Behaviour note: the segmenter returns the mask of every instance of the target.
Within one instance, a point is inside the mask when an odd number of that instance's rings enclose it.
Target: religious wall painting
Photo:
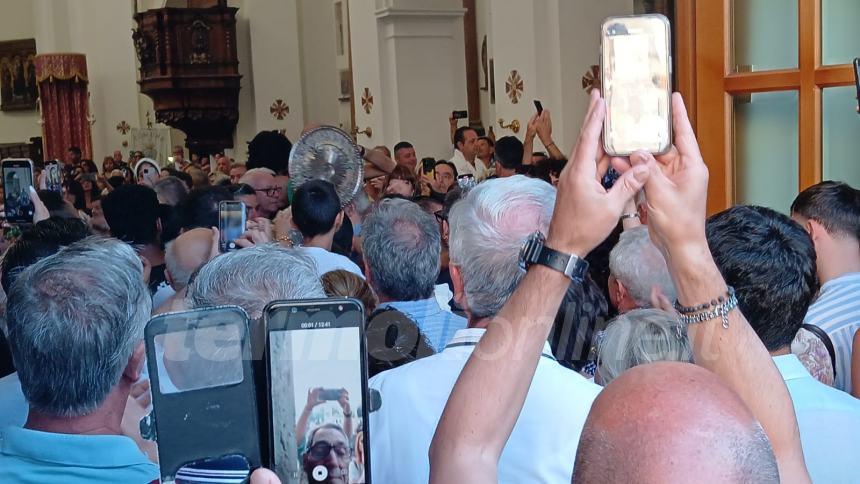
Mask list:
[[[7,111],[36,110],[38,92],[34,59],[36,52],[35,38],[0,42],[0,110]]]

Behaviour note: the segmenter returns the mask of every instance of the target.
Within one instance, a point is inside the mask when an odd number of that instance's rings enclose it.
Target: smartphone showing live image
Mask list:
[[[2,173],[4,193],[4,202],[5,218],[10,224],[33,223],[34,207],[29,191],[33,184],[33,162],[28,159],[10,159],[2,160]]]
[[[266,355],[269,396],[269,454],[271,467],[284,484],[326,483],[363,484],[371,482],[368,423],[369,402],[367,387],[367,362],[363,330],[364,312],[361,303],[354,299],[333,299],[272,302],[263,313],[267,330]]]
[[[221,253],[239,249],[235,241],[240,238],[245,231],[246,227],[246,208],[244,202],[238,201],[221,201],[219,204],[219,226],[220,236],[219,245]]]

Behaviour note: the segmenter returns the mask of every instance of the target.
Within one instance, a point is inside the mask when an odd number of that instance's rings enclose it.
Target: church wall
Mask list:
[[[26,39],[35,37],[33,18],[33,9],[30,0],[4,0],[3,5],[3,11],[0,17],[0,41]],[[38,118],[37,111],[4,112],[0,111],[0,143],[21,143],[28,142],[30,137],[41,136],[41,127],[37,124]],[[37,41],[37,53],[39,50],[39,45]]]

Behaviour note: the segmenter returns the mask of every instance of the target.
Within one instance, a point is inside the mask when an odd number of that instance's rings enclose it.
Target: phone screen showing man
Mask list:
[[[29,190],[33,183],[32,165],[26,160],[19,161],[6,159],[3,163],[3,184],[5,199],[5,218],[11,223],[32,223],[34,209]]]
[[[333,300],[311,305],[275,308],[269,321],[269,358],[271,425],[271,456],[274,470],[285,484],[316,483],[357,484],[369,482],[369,459],[366,445],[366,413],[364,397],[366,393],[366,374],[360,325],[364,318],[359,302],[343,300]]]

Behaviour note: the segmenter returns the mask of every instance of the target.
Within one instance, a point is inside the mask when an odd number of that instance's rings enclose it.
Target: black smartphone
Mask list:
[[[853,62],[854,68],[855,78],[855,82],[857,93],[858,104],[857,109],[860,114],[860,58],[855,58]]]
[[[29,159],[14,159],[10,158],[2,160],[2,172],[4,193],[5,217],[8,222],[18,224],[33,222],[34,208],[29,191],[33,184],[33,162]]]
[[[537,100],[534,100],[534,104],[538,115],[542,114],[543,110],[543,107],[541,101]]]
[[[358,300],[333,298],[321,300],[279,301],[269,304],[264,311],[264,324],[267,329],[266,351],[269,415],[269,449],[270,467],[285,484],[332,482],[369,483],[371,474],[369,437],[367,425],[370,402],[367,387],[367,360],[363,328],[365,319],[363,306]]]
[[[146,324],[144,336],[157,435],[161,482],[241,482],[249,476],[250,472],[263,464],[249,331],[248,315],[239,307],[226,306],[159,315]]]
[[[436,159],[427,157],[422,159],[422,173],[427,174],[433,173],[435,167]]]
[[[468,111],[466,110],[456,110],[452,112],[452,117],[455,119],[467,119],[468,117]]]
[[[45,167],[43,171],[44,188],[49,191],[58,192],[62,192],[62,180],[60,164],[59,160],[52,160],[45,163]]]
[[[219,246],[221,252],[226,252],[238,249],[235,241],[240,238],[246,229],[246,208],[244,202],[238,201],[221,201],[219,204],[219,227],[220,235]]]

